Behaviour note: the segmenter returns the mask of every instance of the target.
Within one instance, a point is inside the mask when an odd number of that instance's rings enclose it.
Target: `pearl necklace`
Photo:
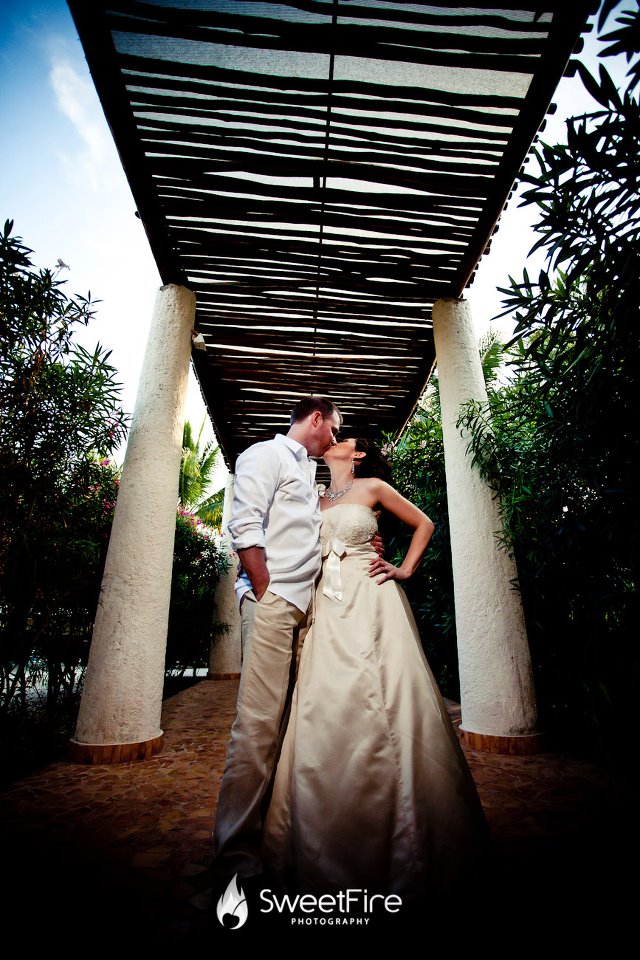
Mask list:
[[[346,487],[339,491],[333,492],[329,489],[326,490],[324,495],[332,502],[342,496],[349,492],[353,485],[353,481],[351,481]]]

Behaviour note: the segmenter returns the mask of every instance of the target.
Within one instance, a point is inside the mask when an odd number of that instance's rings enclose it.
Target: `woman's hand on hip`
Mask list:
[[[409,573],[402,568],[397,567],[380,557],[376,557],[370,561],[369,577],[379,577],[376,582],[381,584],[389,580],[403,581],[409,579]]]

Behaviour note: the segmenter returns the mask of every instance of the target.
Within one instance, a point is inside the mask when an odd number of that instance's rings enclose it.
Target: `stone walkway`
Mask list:
[[[53,932],[58,946],[90,936],[93,946],[174,945],[185,957],[203,953],[197,945],[244,935],[246,930],[224,931],[209,911],[211,900],[209,869],[217,790],[235,707],[237,682],[204,680],[163,703],[164,748],[151,760],[119,766],[83,766],[60,761],[18,782],[0,794],[0,814],[4,825],[3,874],[10,890],[1,898],[5,929],[7,921],[22,946],[24,935],[32,936],[34,948]],[[417,922],[426,936],[438,930],[444,944],[460,943],[464,932],[479,946],[480,940],[515,932],[525,943],[554,929],[553,942],[575,943],[578,930],[590,937],[606,930],[610,947],[628,922],[628,909],[636,910],[636,880],[628,880],[627,869],[637,871],[637,793],[624,777],[564,754],[547,752],[528,757],[497,756],[465,750],[496,844],[495,866],[478,889],[466,889],[447,917],[421,914]],[[329,934],[337,946],[346,933],[336,927],[293,932],[295,936]],[[454,723],[459,723],[459,707],[447,703]]]

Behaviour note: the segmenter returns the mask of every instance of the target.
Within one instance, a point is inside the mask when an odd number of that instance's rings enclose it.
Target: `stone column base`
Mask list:
[[[469,731],[459,727],[462,743],[472,749],[482,752],[521,756],[541,752],[545,746],[545,739],[543,734],[538,733],[527,735],[505,736],[482,734]]]
[[[158,753],[162,748],[164,733],[149,740],[139,742],[115,744],[96,744],[82,743],[72,739],[69,744],[68,759],[73,762],[88,764],[113,764],[145,760]]]

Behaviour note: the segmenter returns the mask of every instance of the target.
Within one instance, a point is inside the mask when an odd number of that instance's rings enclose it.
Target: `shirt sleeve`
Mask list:
[[[263,523],[266,514],[273,502],[279,478],[279,456],[271,444],[256,444],[246,450],[237,460],[235,477],[232,516],[228,526],[235,551],[254,546],[265,546],[265,537]]]

